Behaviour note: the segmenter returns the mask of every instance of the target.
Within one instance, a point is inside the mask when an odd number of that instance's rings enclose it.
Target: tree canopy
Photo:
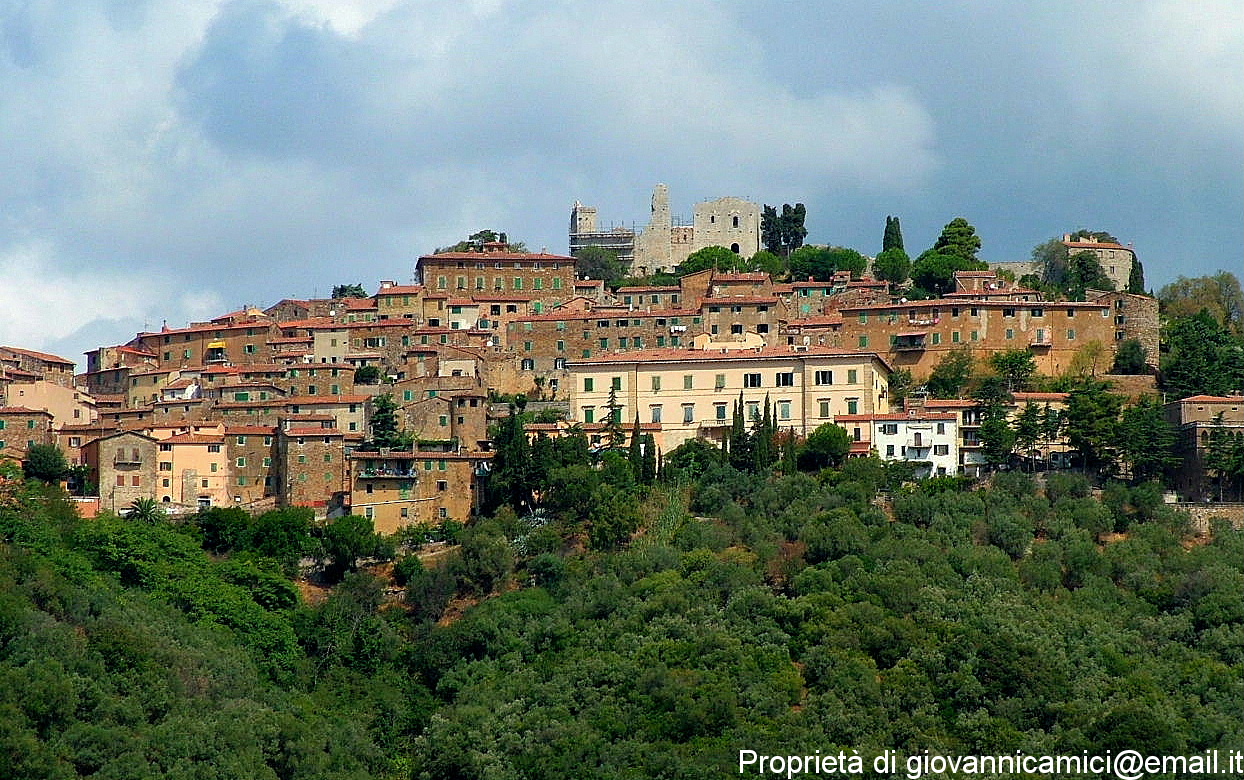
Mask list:
[[[883,253],[892,249],[904,250],[904,245],[899,218],[894,216],[887,216],[883,235],[882,248]]]
[[[357,284],[343,284],[335,285],[332,289],[331,298],[335,300],[350,298],[368,298],[368,294],[362,285]]]
[[[725,247],[717,246],[708,246],[691,253],[686,260],[678,264],[675,270],[675,276],[681,276],[712,268],[722,271],[740,270],[744,261],[738,254]]]
[[[23,463],[24,471],[28,477],[51,483],[56,483],[68,476],[70,472],[70,467],[63,451],[55,445],[35,443],[28,448],[26,458]]]
[[[774,206],[765,205],[762,210],[761,229],[761,240],[766,249],[776,255],[787,256],[793,251],[803,245],[808,232],[805,226],[806,208],[801,202],[793,206],[784,203],[780,215]]]
[[[1189,278],[1181,276],[1160,289],[1157,296],[1164,314],[1171,319],[1196,315],[1203,309],[1209,313],[1210,317],[1236,335],[1244,334],[1244,295],[1238,278],[1232,272],[1220,271],[1212,275]]]
[[[601,247],[585,247],[575,251],[575,269],[578,276],[602,280],[610,287],[616,287],[620,281],[626,274],[626,267],[618,257],[617,252]]]
[[[1234,335],[1207,311],[1203,309],[1195,315],[1176,318],[1169,323],[1166,334],[1169,350],[1160,363],[1163,388],[1181,398],[1199,394],[1224,395],[1244,388],[1244,338]]]
[[[434,254],[453,252],[479,251],[485,243],[504,243],[508,245],[508,251],[522,253],[527,251],[525,243],[521,242],[511,242],[507,234],[489,229],[483,229],[472,234],[465,239],[449,246],[436,248]]]
[[[829,281],[835,271],[845,270],[851,272],[852,278],[859,279],[868,264],[867,259],[856,250],[842,247],[823,247],[804,245],[791,253],[788,259],[791,277],[798,280],[813,279],[817,281]]]
[[[876,278],[890,282],[896,285],[900,285],[907,281],[912,271],[912,262],[904,250],[900,247],[893,247],[882,252],[876,257],[873,267]]]
[[[954,275],[956,271],[986,270],[988,265],[976,258],[981,246],[981,241],[974,228],[963,217],[957,217],[945,226],[934,245],[919,256],[913,264],[911,274],[913,282],[919,289],[932,296],[942,296],[954,290]]]

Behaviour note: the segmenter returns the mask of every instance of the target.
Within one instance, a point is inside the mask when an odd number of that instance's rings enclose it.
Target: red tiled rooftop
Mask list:
[[[776,305],[779,299],[775,296],[730,296],[723,295],[702,298],[700,303],[701,307],[712,305],[728,305],[755,304]]]
[[[7,350],[12,353],[25,356],[52,363],[56,363],[73,366],[74,362],[55,355],[9,346],[0,346],[0,350]]]
[[[1196,395],[1174,401],[1173,403],[1185,403],[1189,402],[1198,403],[1244,403],[1244,396],[1224,396],[1202,395]]]
[[[483,252],[447,252],[421,256],[419,259],[421,263],[426,260],[466,260],[480,262],[513,261],[518,260],[541,261],[545,260],[568,261],[573,262],[575,258],[569,256],[565,256],[542,253],[528,253],[501,251],[487,251]]]
[[[645,286],[621,287],[616,290],[616,294],[635,294],[658,293],[677,293],[681,292],[681,287],[676,285],[671,286]]]
[[[218,331],[239,330],[258,327],[266,327],[271,323],[265,322],[235,323],[231,324],[207,322],[209,323],[194,323],[184,328],[162,328],[159,332],[145,331],[137,334],[137,339],[177,334],[200,333]]]
[[[292,320],[281,322],[277,325],[281,331],[298,328],[317,329],[321,328],[338,329],[343,327],[333,319],[329,317],[318,317],[309,319],[297,320]]]
[[[320,396],[293,396],[281,400],[287,405],[321,405],[363,403],[370,400],[371,396],[365,395],[338,395]]]
[[[828,325],[840,325],[844,323],[843,318],[839,316],[826,314],[786,320],[788,327]]]
[[[163,440],[162,443],[175,444],[198,445],[204,445],[219,444],[223,443],[223,436],[219,434],[215,435],[187,433],[175,435]]]
[[[276,426],[258,426],[252,425],[230,426],[227,425],[224,430],[226,435],[270,435],[274,434],[276,430]]]
[[[154,358],[158,356],[154,352],[150,352],[133,346],[120,346],[115,349],[120,352]]]
[[[925,413],[913,414],[903,413],[869,414],[843,415],[835,415],[833,420],[854,422],[861,421],[909,421],[942,420],[956,420],[956,415],[952,413]]]
[[[425,287],[418,285],[393,285],[395,286],[383,287],[376,294],[377,297],[381,296],[400,295],[420,295],[426,291]]]
[[[567,362],[572,365],[616,363],[657,362],[687,362],[805,357],[822,357],[864,355],[881,358],[871,350],[848,349],[816,345],[804,347],[774,345],[762,348],[715,349],[659,348],[627,351],[598,357],[575,359]]]
[[[1049,401],[1066,401],[1069,397],[1069,393],[1061,392],[1016,392],[1012,394],[1015,401],[1029,400],[1036,401],[1040,400]]]

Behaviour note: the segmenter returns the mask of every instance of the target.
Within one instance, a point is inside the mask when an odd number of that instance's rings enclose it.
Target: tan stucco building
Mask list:
[[[737,348],[739,343],[705,342],[702,349],[656,349],[630,352],[569,362],[572,416],[581,423],[604,422],[608,417],[611,391],[616,402],[616,417],[624,427],[632,424],[637,414],[642,423],[660,423],[657,445],[666,452],[695,437],[719,441],[731,423],[732,405],[742,398],[747,418],[760,413],[767,398],[780,428],[805,436],[837,415],[888,413],[888,364],[873,352],[814,346]]]

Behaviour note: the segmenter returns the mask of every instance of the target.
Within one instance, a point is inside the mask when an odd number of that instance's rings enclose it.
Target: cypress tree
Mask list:
[[[642,482],[643,462],[640,419],[638,413],[635,417],[630,436],[628,455],[628,459],[631,465],[635,478],[637,482]]]
[[[774,422],[770,399],[768,395],[766,395],[762,416],[757,420],[753,421],[753,431],[752,436],[753,448],[754,470],[758,472],[762,471],[774,462]]]
[[[640,483],[648,485],[653,484],[657,478],[658,470],[658,460],[654,438],[652,434],[644,434],[643,438],[642,457],[640,476]]]
[[[1128,279],[1126,292],[1136,294],[1145,294],[1145,290],[1144,273],[1142,263],[1137,259],[1133,259]]]
[[[905,249],[901,232],[899,217],[887,216],[883,239],[882,251],[896,248],[899,249]]]
[[[732,423],[729,435],[728,458],[731,466],[741,471],[747,471],[752,466],[752,443],[745,423],[743,395],[741,391],[738,399],[735,403],[732,418]]]

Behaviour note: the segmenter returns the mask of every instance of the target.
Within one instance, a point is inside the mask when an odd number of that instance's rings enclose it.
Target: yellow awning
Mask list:
[[[209,349],[214,349],[218,348],[222,349],[226,347],[226,343],[223,341],[216,341],[210,343],[207,345]]]

